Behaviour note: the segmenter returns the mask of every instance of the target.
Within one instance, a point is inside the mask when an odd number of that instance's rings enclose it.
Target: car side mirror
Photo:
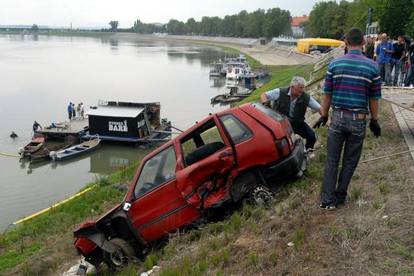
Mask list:
[[[127,212],[129,211],[131,207],[131,203],[126,202],[125,204],[124,202],[123,209],[126,213]]]

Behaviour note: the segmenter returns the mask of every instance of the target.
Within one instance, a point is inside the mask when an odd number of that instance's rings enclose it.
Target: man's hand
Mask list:
[[[371,119],[369,125],[370,130],[371,130],[374,135],[374,136],[378,138],[380,135],[381,137],[381,129],[380,125],[379,125],[377,120]]]
[[[321,126],[325,126],[328,120],[328,116],[321,116],[318,120],[313,126],[313,128],[320,128]]]
[[[262,103],[265,107],[271,108],[271,102],[270,101],[267,101]]]

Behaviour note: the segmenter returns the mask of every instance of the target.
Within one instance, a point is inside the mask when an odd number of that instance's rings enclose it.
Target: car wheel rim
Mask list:
[[[264,205],[268,204],[273,201],[273,193],[269,190],[263,187],[261,187],[259,186],[254,189],[252,193],[252,198],[255,203],[259,205]]]
[[[125,260],[126,258],[121,250],[116,250],[110,254],[110,259],[113,264],[118,267],[123,266],[121,265],[125,264]]]

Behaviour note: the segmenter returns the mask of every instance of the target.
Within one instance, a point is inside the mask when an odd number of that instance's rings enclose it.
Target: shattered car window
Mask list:
[[[185,163],[187,165],[189,165],[189,159],[193,160],[190,163],[201,160],[207,157],[212,154],[220,148],[224,146],[224,142],[216,125],[213,120],[208,122],[202,126],[192,133],[185,137],[181,141],[181,145],[183,152]],[[209,147],[213,147],[208,149],[205,147]]]
[[[238,120],[235,116],[229,114],[227,115],[221,116],[220,119],[224,125],[227,131],[231,137],[234,143],[237,144],[248,139],[252,137],[252,133],[243,123]]]
[[[135,197],[138,197],[171,180],[175,178],[176,161],[176,157],[175,152],[173,146],[170,147],[157,154],[157,155],[146,161],[146,162],[142,170],[134,190]]]

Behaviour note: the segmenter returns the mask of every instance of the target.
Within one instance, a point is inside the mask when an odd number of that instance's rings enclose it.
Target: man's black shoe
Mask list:
[[[336,209],[336,208],[335,204],[331,203],[329,204],[325,203],[321,202],[323,203],[320,203],[319,207],[322,209],[327,210],[332,210]]]

